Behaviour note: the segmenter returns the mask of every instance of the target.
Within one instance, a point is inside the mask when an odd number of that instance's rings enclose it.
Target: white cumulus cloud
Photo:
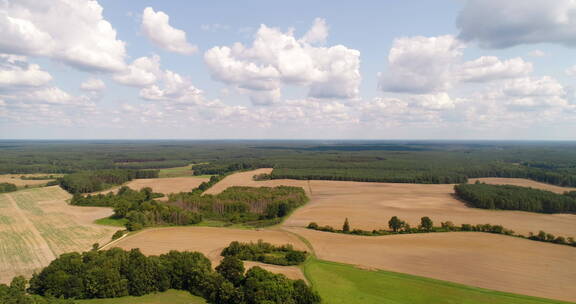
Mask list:
[[[115,30],[110,23],[103,18],[102,13],[103,9],[97,1],[87,0],[66,0],[40,1],[22,0],[20,1],[0,1],[0,52],[15,54],[44,56],[58,60],[78,68],[87,70],[114,71],[120,70],[124,67],[125,49],[125,43],[117,39]]]
[[[0,88],[12,88],[22,86],[36,87],[45,85],[52,80],[52,76],[47,72],[42,70],[39,65],[33,64],[29,64],[26,57],[22,56],[17,56],[4,54],[0,54]]]
[[[197,51],[197,47],[191,44],[187,40],[186,33],[182,30],[174,28],[169,24],[170,18],[167,14],[161,11],[155,12],[153,8],[149,7],[146,7],[143,12],[142,23],[142,30],[147,37],[156,45],[169,51],[188,55]]]
[[[522,58],[514,58],[507,60],[501,60],[497,57],[493,56],[483,56],[475,60],[463,63],[460,69],[460,76],[463,82],[486,82],[501,79],[512,78],[516,78],[528,75],[532,72],[533,68],[532,64],[523,60]]]
[[[215,47],[205,52],[204,57],[206,63],[210,69],[214,78],[223,82],[249,91],[253,102],[257,104],[271,103],[280,97],[280,90],[283,85],[290,85],[303,86],[309,89],[308,96],[316,98],[355,98],[358,94],[358,89],[361,79],[359,70],[360,52],[341,45],[337,45],[329,47],[317,47],[311,44],[325,40],[326,29],[325,22],[321,19],[316,19],[315,24],[305,37],[297,40],[292,31],[282,32],[278,29],[261,25],[255,36],[251,48],[239,43],[229,46]],[[271,97],[267,103],[265,96]],[[268,91],[263,93],[257,91]]]
[[[522,44],[549,43],[555,43],[570,46],[576,46],[576,1],[570,0],[468,0],[457,18],[457,25],[460,30],[459,38],[465,41],[473,41],[486,48],[504,48]]]

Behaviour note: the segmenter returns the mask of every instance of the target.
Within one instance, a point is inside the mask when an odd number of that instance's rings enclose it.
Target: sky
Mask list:
[[[0,0],[0,139],[427,139],[576,140],[576,0],[505,0],[307,1],[260,1]]]

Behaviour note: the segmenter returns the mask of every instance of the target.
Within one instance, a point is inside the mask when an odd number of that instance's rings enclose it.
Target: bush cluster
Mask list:
[[[313,304],[320,303],[320,297],[301,280],[291,280],[282,275],[271,273],[259,267],[253,267],[244,274],[243,262],[234,257],[226,257],[214,272],[209,260],[199,252],[182,252],[174,251],[158,256],[145,256],[137,249],[126,251],[116,248],[110,250],[63,254],[40,272],[32,277],[28,291],[32,294],[70,299],[109,298],[122,297],[127,295],[138,296],[173,289],[186,290],[195,295],[205,298],[209,303],[226,304],[286,303],[291,304]]]
[[[247,260],[283,266],[298,265],[304,262],[307,256],[306,251],[295,250],[291,244],[277,246],[258,240],[257,244],[252,242],[248,243],[233,242],[221,252],[222,256],[226,257],[230,256],[235,257],[241,260]]]
[[[0,193],[4,193],[17,191],[17,187],[15,184],[9,183],[0,183]]]

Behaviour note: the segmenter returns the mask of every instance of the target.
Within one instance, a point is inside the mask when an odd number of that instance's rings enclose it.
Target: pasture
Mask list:
[[[0,282],[9,282],[14,275],[29,275],[35,270],[48,264],[57,256],[63,253],[74,251],[84,251],[90,249],[93,243],[97,242],[102,244],[108,242],[116,229],[93,224],[93,220],[111,215],[113,211],[109,208],[83,207],[76,207],[68,205],[66,201],[71,196],[58,186],[29,189],[0,195]]]

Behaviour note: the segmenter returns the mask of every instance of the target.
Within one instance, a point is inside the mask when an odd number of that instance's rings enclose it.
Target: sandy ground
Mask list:
[[[290,243],[297,249],[308,250],[305,244],[294,235],[281,231],[269,230],[230,229],[226,228],[203,227],[170,227],[166,228],[160,228],[148,229],[131,236],[124,238],[113,246],[125,249],[139,248],[145,255],[158,255],[169,252],[170,250],[187,251],[197,251],[206,255],[212,262],[214,266],[218,265],[221,259],[220,252],[233,241],[248,242],[256,242],[260,239],[266,242],[278,245]],[[305,278],[298,267],[285,267],[252,262],[245,262],[246,268],[256,265],[276,273],[281,273],[291,278]]]
[[[49,174],[3,174],[1,175],[0,176],[0,183],[10,183],[15,185],[18,187],[23,187],[27,185],[30,186],[43,185],[53,180],[24,180],[19,177],[24,176],[42,176],[51,175]]]
[[[17,191],[0,195],[0,283],[7,283],[16,275],[30,276],[34,271],[49,264],[54,258],[65,252],[89,250],[95,242],[103,244],[109,241],[112,235],[118,228],[101,226],[93,223],[96,219],[109,216],[113,213],[112,208],[85,207],[69,206],[66,201],[71,196],[57,186]]]
[[[576,302],[576,248],[567,246],[532,241],[523,239],[485,233],[465,232],[418,234],[375,237],[354,236],[322,232],[301,228],[293,228],[289,230],[301,235],[311,242],[318,257],[327,260],[358,265],[364,268],[381,269],[450,281],[468,285],[509,292]]]
[[[576,191],[576,188],[570,188],[557,186],[538,182],[527,179],[515,178],[477,178],[475,179],[469,179],[469,183],[474,183],[478,180],[479,181],[487,184],[506,185],[513,185],[517,186],[530,187],[538,189],[546,190],[557,193],[561,194],[568,191]]]

